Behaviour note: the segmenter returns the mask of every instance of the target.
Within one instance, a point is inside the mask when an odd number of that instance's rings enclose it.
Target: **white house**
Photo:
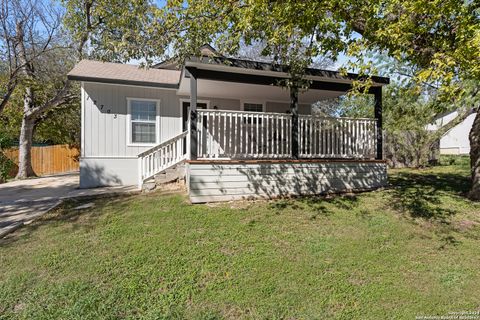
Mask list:
[[[289,77],[286,67],[267,63],[228,58],[218,55],[212,48],[204,47],[201,57],[189,59],[182,68],[172,62],[161,63],[147,70],[130,65],[83,60],[68,74],[69,80],[81,81],[82,129],[80,167],[80,186],[84,188],[108,185],[139,185],[175,166],[185,164],[187,186],[191,202],[219,201],[252,198],[262,198],[370,189],[382,186],[386,183],[386,166],[382,158],[381,111],[381,88],[389,82],[388,78],[374,77],[370,93],[375,96],[375,115],[368,119],[328,118],[311,115],[311,104],[322,99],[340,96],[352,87],[352,82],[359,77],[355,74],[342,75],[338,72],[316,69],[306,69],[306,78],[311,81],[310,90],[304,91],[294,88],[287,90],[280,84]]]
[[[470,147],[469,134],[473,124],[476,114],[477,113],[472,113],[465,119],[460,123],[451,129],[444,135],[440,138],[440,154],[463,155],[467,155],[470,151]],[[458,116],[458,111],[453,111],[439,117],[432,126],[428,129],[435,130],[447,124]]]

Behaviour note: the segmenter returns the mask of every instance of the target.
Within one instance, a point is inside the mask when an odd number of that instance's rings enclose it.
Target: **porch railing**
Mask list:
[[[138,184],[141,188],[142,183],[146,180],[176,164],[186,159],[186,138],[188,134],[188,130],[138,155],[138,173],[139,179]]]
[[[299,118],[299,156],[303,158],[375,158],[376,142],[376,120],[364,118],[337,118],[300,115]]]
[[[198,147],[197,154],[198,158],[287,158],[291,156],[291,115],[278,113],[248,112],[238,111],[208,110],[198,109],[197,135]]]
[[[197,123],[197,158],[210,159],[214,158],[235,159],[292,158],[292,115],[281,113],[253,112],[199,109]],[[298,119],[298,130],[299,158],[375,158],[376,150],[376,119],[336,118],[300,115]]]

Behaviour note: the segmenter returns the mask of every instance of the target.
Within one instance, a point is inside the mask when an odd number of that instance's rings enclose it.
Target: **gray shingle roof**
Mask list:
[[[288,66],[266,62],[233,58],[229,58],[221,56],[212,56],[210,57],[193,57],[189,59],[189,62],[195,62],[207,65],[218,65],[241,68],[242,69],[249,69],[261,71],[270,71],[288,73],[289,71]],[[310,68],[305,69],[305,76],[316,76],[331,79],[333,83],[336,80],[346,80],[351,81],[363,78],[367,78],[354,73],[342,74],[338,71]],[[371,76],[373,81],[379,84],[389,84],[390,78],[378,76]]]
[[[137,85],[159,87],[178,87],[181,71],[177,70],[155,69],[145,69],[135,65],[112,63],[89,60],[81,60],[68,74],[68,79],[73,80],[93,82],[112,83]]]

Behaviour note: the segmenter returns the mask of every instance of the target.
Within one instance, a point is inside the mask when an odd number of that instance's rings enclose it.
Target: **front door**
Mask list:
[[[183,132],[188,130],[188,122],[190,107],[190,102],[188,101],[183,101],[182,104],[183,124],[182,128]],[[197,109],[207,109],[207,104],[205,103],[198,103],[197,101]]]
[[[183,119],[182,130],[184,132],[190,129],[188,127],[188,123],[190,108],[190,102],[188,101],[183,101],[182,104],[182,115]],[[197,109],[207,109],[207,104],[205,103],[198,103],[197,101]],[[186,147],[187,149],[186,143],[184,143],[183,152],[186,153]]]

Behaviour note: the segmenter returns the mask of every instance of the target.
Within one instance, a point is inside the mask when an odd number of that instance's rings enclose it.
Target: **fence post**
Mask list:
[[[299,158],[299,135],[298,124],[299,120],[298,113],[298,89],[295,85],[290,88],[290,110],[292,115],[291,119],[292,123],[292,127],[291,131],[292,137],[291,141],[292,145],[291,148],[292,152],[292,156],[295,160]]]

